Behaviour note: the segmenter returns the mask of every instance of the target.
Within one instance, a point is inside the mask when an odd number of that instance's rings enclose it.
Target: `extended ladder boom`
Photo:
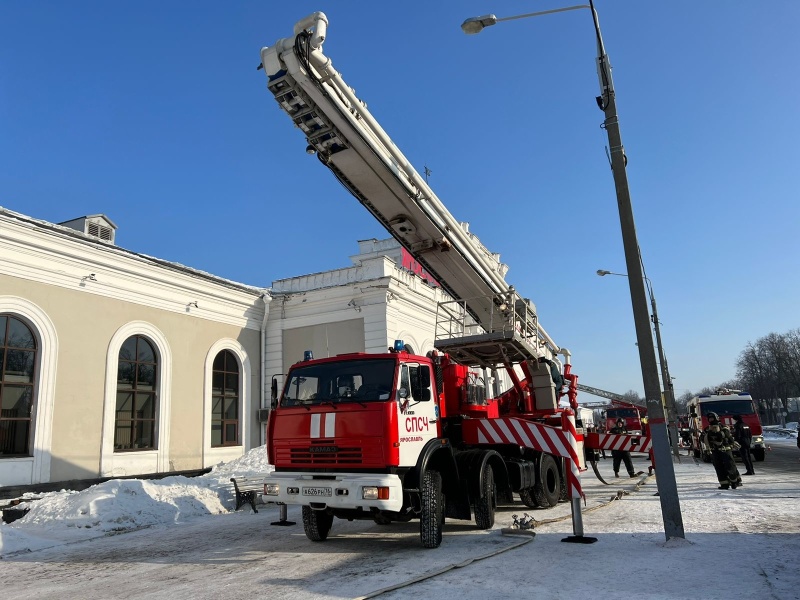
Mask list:
[[[276,44],[261,50],[262,65],[268,78],[268,87],[281,107],[306,136],[308,148],[373,215],[438,281],[449,294],[464,303],[470,315],[482,326],[491,320],[500,303],[497,298],[514,290],[504,279],[506,266],[500,263],[498,255],[490,253],[466,227],[455,219],[396,146],[322,52],[328,22],[324,14],[317,12],[297,23],[292,37],[279,40]],[[535,320],[532,310],[530,326],[536,329],[538,339],[551,356],[558,352],[558,347]]]

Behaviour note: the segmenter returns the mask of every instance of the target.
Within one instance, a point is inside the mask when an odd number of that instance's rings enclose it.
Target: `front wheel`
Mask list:
[[[305,534],[312,541],[322,541],[326,540],[332,526],[334,516],[324,511],[313,510],[310,506],[302,506],[302,518]]]
[[[765,449],[763,448],[753,448],[752,450],[752,454],[755,461],[759,462],[764,461],[765,457]]]
[[[444,518],[444,498],[442,492],[442,482],[440,472],[433,470],[429,470],[424,473],[420,494],[421,498],[420,527],[420,537],[423,548],[435,548],[440,546],[442,539],[442,533]]]
[[[475,520],[476,524],[479,529],[490,529],[494,524],[495,519],[496,497],[496,489],[491,465],[485,463],[481,470],[481,482],[480,489],[481,497],[476,500],[475,507]]]

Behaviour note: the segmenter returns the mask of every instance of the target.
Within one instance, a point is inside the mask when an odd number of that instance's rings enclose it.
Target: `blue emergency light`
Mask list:
[[[393,350],[396,352],[400,352],[404,350],[405,345],[403,341],[404,340],[395,340]]]
[[[307,350],[305,351],[304,352],[304,361],[308,361],[313,360],[313,353],[311,350]]]

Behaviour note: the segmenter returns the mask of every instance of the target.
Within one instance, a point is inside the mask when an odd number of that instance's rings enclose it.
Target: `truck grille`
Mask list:
[[[331,451],[320,451],[319,444],[314,447],[294,448],[290,448],[290,464],[295,465],[318,466],[361,465],[362,461],[362,452],[361,448],[355,447],[337,447]]]

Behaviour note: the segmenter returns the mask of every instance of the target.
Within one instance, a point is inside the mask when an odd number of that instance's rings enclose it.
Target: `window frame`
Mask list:
[[[203,467],[212,467],[222,462],[228,462],[242,456],[244,452],[252,446],[254,434],[252,424],[257,415],[254,409],[258,409],[262,395],[257,393],[260,388],[255,384],[249,353],[238,339],[225,337],[218,340],[210,346],[206,354],[204,365],[204,376],[203,399],[204,406],[203,437]],[[239,392],[239,445],[211,446],[213,379],[213,365],[215,357],[223,350],[229,350],[237,360],[240,369]],[[262,380],[261,385],[267,385]],[[260,438],[255,438],[261,443]]]
[[[33,440],[35,433],[37,401],[37,382],[41,349],[35,330],[27,320],[14,312],[0,312],[0,318],[5,318],[0,347],[0,403],[6,389],[22,388],[27,389],[30,403],[30,408],[26,417],[4,417],[2,413],[2,404],[0,404],[0,433],[4,433],[3,423],[27,423],[25,446],[25,451],[21,453],[0,454],[0,460],[15,458],[29,458],[33,456]],[[32,352],[33,357],[29,382],[17,381],[11,382],[6,380],[6,369],[9,357],[13,351]],[[13,319],[25,328],[32,341],[33,347],[10,346],[8,333]],[[18,425],[13,427],[16,431]]]
[[[0,460],[0,479],[10,485],[49,482],[51,477],[53,416],[55,400],[55,387],[59,341],[54,323],[41,307],[27,299],[11,295],[0,295],[0,313],[12,314],[26,322],[35,335],[39,350],[36,381],[36,397],[34,401],[35,416],[30,448],[32,456]]]
[[[171,427],[170,419],[173,357],[170,345],[164,333],[151,323],[144,321],[131,321],[118,328],[111,338],[106,355],[106,367],[100,472],[101,477],[167,472],[173,469],[170,464],[170,450]],[[137,334],[146,337],[156,349],[159,361],[159,378],[156,391],[158,399],[156,433],[156,450],[132,452],[114,452],[114,432],[119,353],[124,342],[130,337]]]
[[[158,449],[158,386],[160,366],[159,356],[156,345],[144,334],[133,334],[124,340],[118,352],[113,436],[114,452],[119,453],[153,451]],[[153,375],[150,389],[140,389],[138,385],[142,366],[152,367]],[[121,422],[127,423],[130,428],[130,447],[119,447],[117,440]],[[139,397],[144,394],[150,397],[151,408],[149,410],[152,416],[148,417],[138,417],[136,408],[140,401]],[[120,373],[123,363],[132,365],[134,375],[130,387],[121,387]],[[129,394],[131,403],[130,418],[120,419],[119,394]],[[153,361],[139,359],[139,344],[145,342],[153,356]],[[135,351],[132,359],[120,356],[126,345],[131,339],[135,340]],[[149,429],[150,445],[134,446],[139,436],[145,428]]]
[[[235,446],[241,446],[241,427],[242,405],[241,397],[242,391],[242,371],[239,359],[230,349],[222,348],[216,355],[212,361],[211,412],[211,448],[219,448]],[[236,419],[225,418],[226,408],[226,401],[235,399],[236,413]],[[236,374],[236,388],[233,393],[229,393],[227,375]],[[220,427],[220,443],[214,444],[213,428],[217,423]],[[214,409],[217,400],[222,401],[222,418],[216,418]],[[221,391],[217,392],[213,382],[218,373],[223,380]],[[216,370],[214,366],[219,356],[223,357],[224,364],[222,370]],[[232,424],[235,428],[234,440],[230,440],[226,434],[228,428]],[[229,369],[229,360],[236,366],[235,372]]]

